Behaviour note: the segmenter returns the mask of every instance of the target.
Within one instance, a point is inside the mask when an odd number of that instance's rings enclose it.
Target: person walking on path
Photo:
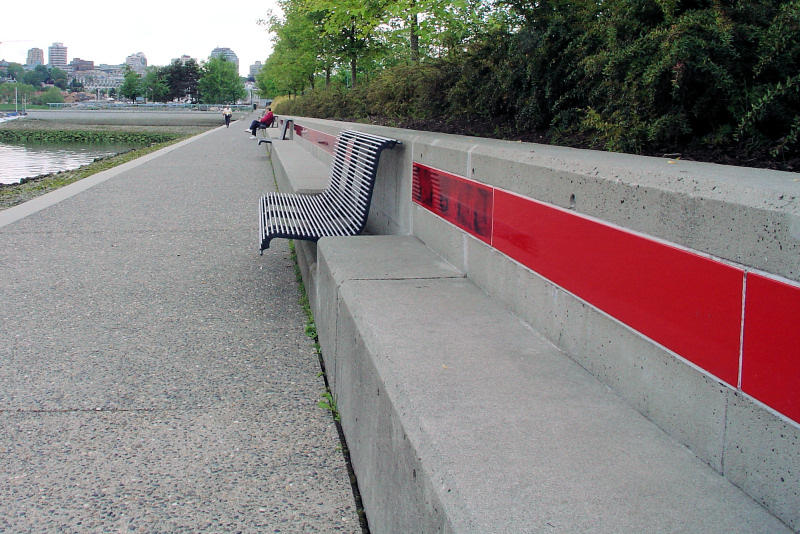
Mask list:
[[[270,127],[274,119],[274,115],[270,107],[267,107],[264,115],[259,119],[251,121],[250,127],[245,131],[250,131],[252,140],[256,137],[256,131],[262,123],[266,129],[267,128]]]
[[[229,127],[232,113],[232,111],[229,106],[225,106],[222,112],[226,127]]]

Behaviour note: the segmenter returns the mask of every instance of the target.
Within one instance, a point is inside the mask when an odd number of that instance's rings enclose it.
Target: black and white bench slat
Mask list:
[[[270,241],[275,238],[283,238],[316,241],[321,237],[357,235],[363,231],[368,217],[381,151],[399,144],[397,140],[347,129],[339,134],[330,171],[328,187],[320,194],[303,194],[270,192],[260,198],[260,248],[261,252],[269,247]]]

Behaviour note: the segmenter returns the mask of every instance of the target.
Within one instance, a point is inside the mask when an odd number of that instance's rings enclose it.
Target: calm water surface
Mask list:
[[[108,156],[123,152],[135,147],[130,145],[110,144],[39,144],[13,145],[0,143],[0,183],[10,184],[17,183],[24,178],[73,169],[92,162],[95,158]]]

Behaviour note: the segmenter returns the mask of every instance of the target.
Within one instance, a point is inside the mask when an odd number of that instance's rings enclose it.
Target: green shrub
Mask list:
[[[462,54],[424,60],[418,64],[394,64],[368,82],[351,89],[335,84],[281,104],[281,113],[397,124],[405,119],[457,124],[466,133],[516,138],[535,138],[635,153],[678,152],[690,147],[711,147],[742,155],[755,154],[787,159],[800,156],[800,0],[604,0],[552,0],[536,3],[506,0],[507,16],[503,23],[491,24],[467,43]]]
[[[63,103],[64,99],[62,91],[55,87],[51,87],[44,91],[35,93],[31,97],[31,103],[35,105],[43,105],[51,103]]]

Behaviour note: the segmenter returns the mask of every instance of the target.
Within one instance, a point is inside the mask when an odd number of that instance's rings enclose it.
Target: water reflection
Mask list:
[[[21,179],[45,174],[74,169],[92,162],[95,158],[109,156],[129,150],[134,146],[119,144],[39,144],[13,145],[0,143],[0,183],[9,184],[18,183]]]

